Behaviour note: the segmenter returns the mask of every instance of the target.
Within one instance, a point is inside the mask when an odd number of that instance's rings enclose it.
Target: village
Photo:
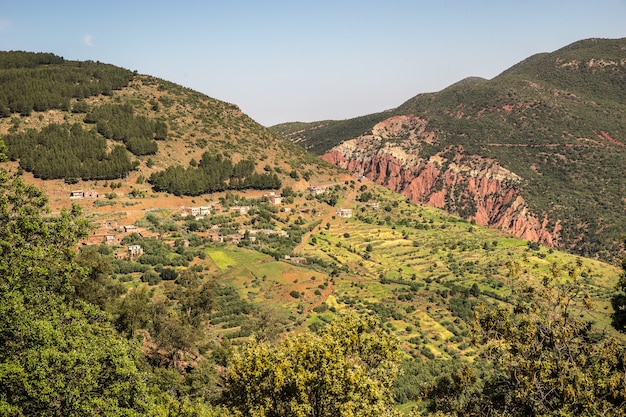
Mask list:
[[[113,219],[109,218],[96,223],[96,227],[82,245],[106,245],[114,250],[114,258],[122,260],[136,260],[144,254],[144,248],[139,244],[123,245],[124,238],[135,233],[143,238],[153,238],[173,247],[180,230],[173,231],[161,230],[145,219],[150,216],[167,214],[168,219],[205,240],[217,244],[254,245],[261,239],[289,239],[293,222],[303,222],[300,216],[313,214],[321,219],[322,215],[347,219],[353,217],[352,208],[330,207],[323,203],[323,197],[329,190],[342,185],[336,184],[332,186],[311,185],[297,195],[297,200],[272,192],[263,193],[259,198],[247,198],[240,196],[224,198],[201,205],[182,205],[172,209],[155,208],[144,210],[144,216],[134,221],[127,218]],[[71,190],[69,197],[73,202],[79,201],[86,203],[93,200],[96,207],[96,201],[103,197],[95,190]],[[305,263],[304,259],[293,254],[284,254],[281,259],[293,263]],[[273,220],[263,222],[254,217],[262,213],[265,218],[269,212]],[[317,227],[321,220],[313,223]],[[277,227],[277,223],[281,223],[282,227]],[[239,227],[233,228],[232,223]],[[184,245],[190,244],[185,240]]]

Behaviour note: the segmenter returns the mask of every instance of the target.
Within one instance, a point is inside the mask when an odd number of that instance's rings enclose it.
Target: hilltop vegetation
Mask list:
[[[43,111],[55,109],[70,111],[72,99],[83,99],[101,94],[110,95],[112,91],[127,86],[133,77],[131,71],[111,65],[91,62],[69,62],[58,56],[47,53],[7,52],[0,50],[0,117],[8,117],[13,113],[18,113],[22,115],[29,115],[34,111]]]
[[[625,210],[623,196],[626,186],[623,175],[626,146],[626,108],[623,98],[626,94],[626,59],[624,39],[610,40],[591,39],[575,43],[552,53],[533,56],[518,64],[491,80],[471,78],[453,85],[437,93],[419,95],[390,111],[343,121],[325,121],[303,125],[299,123],[275,126],[272,130],[319,154],[326,153],[341,143],[371,133],[376,124],[396,116],[415,115],[425,122],[424,130],[434,136],[411,138],[408,130],[398,136],[385,137],[376,145],[380,155],[387,146],[394,146],[409,154],[408,162],[398,161],[406,170],[420,172],[434,155],[443,155],[450,164],[475,156],[495,161],[520,179],[516,186],[536,218],[549,220],[550,230],[558,230],[558,239],[564,248],[586,256],[597,256],[614,261],[619,248],[620,236],[626,229]],[[366,164],[357,164],[355,159],[368,161],[375,154],[355,156],[352,163],[363,175],[375,177]],[[471,218],[475,213],[458,209],[452,204],[448,204],[453,212]],[[428,196],[441,190],[435,186]]]
[[[7,146],[10,159],[18,162],[22,169],[41,179],[63,179],[67,182],[147,177],[160,171],[162,175],[153,177],[157,189],[189,195],[197,195],[213,187],[198,189],[197,180],[191,190],[183,190],[187,185],[163,185],[163,179],[201,160],[204,153],[221,154],[236,164],[255,155],[253,171],[248,177],[249,187],[271,188],[279,185],[279,176],[309,177],[329,169],[320,170],[317,162],[312,166],[313,158],[298,147],[281,140],[243,114],[236,106],[216,100],[168,82],[103,63],[70,61],[51,54],[31,54],[23,52],[3,52],[0,56],[0,75],[3,89],[0,118],[0,131]]]

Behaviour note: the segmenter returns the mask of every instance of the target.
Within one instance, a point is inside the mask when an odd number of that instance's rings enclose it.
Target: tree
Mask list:
[[[138,329],[144,328],[150,319],[150,314],[152,307],[149,291],[146,287],[140,287],[130,291],[122,298],[118,301],[118,305],[116,309],[116,318],[115,323],[118,331],[133,337]]]
[[[126,292],[126,289],[122,283],[111,279],[112,268],[110,258],[100,253],[98,246],[92,245],[82,247],[76,259],[77,263],[82,269],[73,277],[72,282],[77,297],[87,302],[98,306],[105,310],[109,310],[120,296]]]
[[[36,294],[23,294],[12,292],[3,296],[0,312],[0,397],[0,415],[33,416],[51,416],[122,415],[128,416],[143,415],[149,404],[144,378],[136,366],[137,352],[128,342],[118,337],[113,328],[109,325],[105,314],[95,307],[82,302],[68,303],[60,296],[44,292]]]
[[[225,381],[224,401],[240,415],[276,417],[281,416],[376,416],[395,415],[391,387],[397,373],[400,354],[399,345],[396,339],[384,332],[373,318],[348,315],[339,317],[318,334],[306,333],[289,336],[276,345],[260,343],[253,339],[233,356]]]
[[[469,369],[449,377],[441,378],[425,389],[426,397],[431,398],[430,410],[446,412],[453,415],[476,416],[492,415],[517,416],[594,416],[602,415],[626,416],[626,347],[614,338],[593,328],[590,323],[580,318],[583,311],[591,305],[582,290],[584,282],[577,276],[575,268],[570,270],[567,278],[546,276],[541,286],[527,286],[519,293],[514,308],[503,306],[492,309],[479,306],[476,313],[476,344],[484,347],[484,353],[492,362],[496,372],[483,379],[481,386],[476,384],[477,378]]]
[[[273,341],[277,340],[284,329],[287,322],[286,318],[276,310],[266,306],[260,306],[254,310],[249,318],[241,325],[242,333],[251,335],[261,342],[266,341]]]
[[[617,293],[612,298],[611,302],[614,311],[612,315],[612,324],[619,332],[626,332],[626,254],[623,254],[621,259],[622,269],[623,270],[619,280],[616,286]],[[624,247],[626,247],[626,240],[624,240]]]
[[[80,217],[80,210],[75,207],[56,216],[44,215],[47,210],[47,198],[41,190],[26,184],[20,178],[10,179],[4,171],[0,171],[0,415],[30,416],[143,415],[148,411],[150,401],[143,375],[136,366],[137,350],[117,334],[102,311],[76,297],[71,281],[88,270],[77,265],[74,250],[79,239],[86,236],[86,225]]]

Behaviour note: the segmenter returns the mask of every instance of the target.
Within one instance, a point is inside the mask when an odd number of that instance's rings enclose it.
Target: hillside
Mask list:
[[[626,40],[591,39],[578,42],[551,53],[538,54],[519,63],[491,80],[469,78],[436,93],[420,94],[392,110],[344,121],[286,124],[273,127],[274,131],[319,154],[325,159],[384,185],[415,201],[442,208],[483,225],[494,225],[524,238],[567,249],[575,253],[614,261],[619,248],[620,235],[626,231],[625,202],[626,180],[623,175],[626,147]]]
[[[539,340],[547,346],[580,351],[571,363],[554,365],[544,357],[533,363],[544,370],[563,369],[586,372],[585,378],[610,379],[622,372],[623,335],[613,330],[613,299],[622,272],[613,265],[541,245],[413,201],[365,177],[354,176],[255,123],[236,107],[163,80],[104,64],[67,61],[50,54],[0,53],[0,78],[6,70],[25,87],[0,97],[7,113],[0,120],[0,162],[0,343],[0,415],[105,415],[214,416],[252,415],[272,407],[266,415],[299,415],[311,405],[325,401],[326,415],[380,415],[399,416],[401,407],[414,408],[416,398],[429,396],[416,407],[421,412],[446,410],[428,387],[462,370],[472,380],[460,389],[498,407],[482,389],[509,368],[489,356],[475,318],[515,312],[515,317],[492,321],[502,326],[526,319],[571,333],[553,340]],[[398,116],[378,122],[372,134],[383,138],[405,128],[414,144],[436,146],[437,135],[426,130],[426,120],[416,116]],[[626,400],[622,383],[598,383],[598,401],[603,410],[621,409]],[[468,164],[483,161],[469,156],[449,164],[460,175]],[[504,182],[510,175],[505,168],[491,169],[491,179]],[[567,395],[549,394],[571,407],[569,382],[561,383]],[[431,159],[441,167],[445,160],[435,152]],[[459,85],[483,85],[486,81],[468,80]],[[576,406],[586,408],[591,400],[586,396]],[[21,108],[12,105],[21,94]],[[441,397],[457,395],[451,388]],[[599,366],[586,367],[588,358]],[[599,391],[612,386],[611,395]]]
[[[45,188],[61,194],[52,196],[53,201],[66,200],[71,189],[89,188],[102,194],[106,192],[110,181],[126,179],[118,192],[149,192],[150,175],[170,169],[171,173],[176,168],[189,170],[202,164],[202,156],[221,157],[230,164],[226,169],[234,168],[239,163],[254,158],[253,164],[240,163],[239,169],[246,164],[246,174],[275,175],[286,182],[337,173],[297,147],[279,138],[241,112],[237,106],[216,100],[172,83],[105,64],[67,61],[50,54],[3,53],[0,57],[0,75],[4,81],[1,107],[6,111],[5,117],[0,118],[0,130],[11,160],[18,161],[21,169],[43,180],[64,180],[48,182]],[[240,188],[243,184],[229,184],[229,178],[223,177],[213,189]],[[180,190],[169,190],[176,195],[199,194],[179,183]],[[245,180],[239,173],[237,179]]]

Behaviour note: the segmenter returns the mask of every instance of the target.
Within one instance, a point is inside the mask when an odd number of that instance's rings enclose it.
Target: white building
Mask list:
[[[336,215],[337,215],[341,218],[351,218],[352,216],[352,209],[342,208],[338,208],[336,211]]]

